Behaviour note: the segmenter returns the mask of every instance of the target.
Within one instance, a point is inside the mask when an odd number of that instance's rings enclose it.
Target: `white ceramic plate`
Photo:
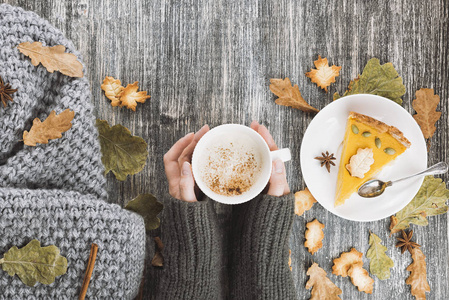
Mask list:
[[[348,220],[361,221],[372,221],[388,217],[396,213],[408,204],[416,194],[422,184],[423,178],[413,179],[396,184],[386,189],[383,195],[373,198],[362,198],[355,193],[342,205],[335,208],[334,204],[337,175],[348,114],[353,111],[370,116],[395,127],[402,131],[407,139],[411,142],[411,147],[407,150],[388,166],[384,167],[376,177],[382,180],[395,180],[416,173],[425,169],[427,165],[427,151],[425,141],[419,126],[408,112],[399,105],[388,99],[379,96],[364,94],[343,97],[329,104],[316,115],[308,127],[304,135],[301,147],[300,160],[302,172],[305,182],[311,193],[320,204],[332,213]],[[327,151],[334,153],[336,166],[331,168],[330,175],[324,167],[320,167],[319,161],[313,158]]]

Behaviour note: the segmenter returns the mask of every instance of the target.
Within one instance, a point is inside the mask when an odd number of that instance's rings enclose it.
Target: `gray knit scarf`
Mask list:
[[[0,299],[76,299],[80,291],[92,242],[99,245],[97,260],[87,295],[88,299],[131,299],[136,295],[141,280],[145,250],[145,230],[142,217],[105,202],[107,196],[98,140],[93,117],[89,83],[86,78],[70,78],[58,72],[50,73],[41,65],[34,67],[29,59],[18,52],[17,45],[23,42],[39,41],[45,46],[64,45],[69,52],[81,58],[71,42],[58,30],[32,12],[27,12],[22,9],[3,4],[0,7],[0,76],[18,90],[14,95],[14,101],[0,108],[0,258],[12,246],[22,247],[33,239],[38,239],[42,246],[56,245],[69,262],[67,274],[57,277],[55,283],[48,285],[38,284],[34,287],[29,287],[22,283],[17,276],[12,277],[0,269]],[[21,140],[23,131],[29,129],[34,118],[45,119],[53,109],[58,114],[68,108],[75,112],[72,129],[64,133],[63,137],[35,147],[24,146]]]

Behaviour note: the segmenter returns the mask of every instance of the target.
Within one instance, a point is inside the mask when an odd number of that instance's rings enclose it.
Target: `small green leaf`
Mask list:
[[[3,258],[0,260],[3,270],[5,271],[11,276],[17,275],[21,280],[25,284],[32,287],[38,282],[45,284],[50,284],[54,282],[56,277],[65,274],[67,270],[67,259],[60,255],[60,251],[57,247],[53,245],[45,247],[41,247],[39,241],[34,239],[23,248],[19,249],[15,246],[5,253]]]
[[[349,83],[348,90],[342,95],[344,96],[356,94],[372,94],[382,96],[390,99],[399,104],[403,104],[401,98],[405,93],[406,90],[401,77],[390,62],[380,66],[380,61],[376,58],[372,58],[367,63],[361,75]],[[341,97],[338,93],[334,93],[333,98],[335,100]]]
[[[112,172],[118,180],[122,181],[126,180],[127,175],[133,175],[139,172],[144,168],[148,154],[147,147],[147,143],[141,138],[136,136],[132,136],[129,130],[125,127],[119,124],[110,127],[107,121],[97,119],[96,124],[98,129],[102,155],[102,162],[105,168],[105,173]]]
[[[394,216],[391,216],[390,230],[392,234],[409,227],[410,223],[422,226],[427,226],[428,224],[427,216],[432,216],[446,213],[448,211],[448,207],[446,203],[449,197],[449,191],[446,187],[446,185],[441,178],[435,178],[432,176],[426,176],[420,189],[411,202]]]
[[[394,268],[394,263],[391,258],[386,255],[387,248],[381,244],[382,240],[375,234],[370,232],[369,243],[370,247],[367,252],[366,256],[370,259],[370,273],[376,276],[381,280],[384,280],[390,278],[390,268]]]
[[[142,194],[137,197],[129,202],[125,207],[125,209],[135,212],[142,216],[144,219],[146,230],[147,232],[154,229],[158,228],[160,224],[160,219],[156,216],[163,210],[163,204],[157,201],[157,200],[153,195],[149,194]]]

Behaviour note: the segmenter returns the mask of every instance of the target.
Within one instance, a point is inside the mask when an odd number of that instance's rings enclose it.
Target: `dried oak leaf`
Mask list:
[[[348,90],[342,95],[344,96],[356,94],[372,94],[382,96],[390,99],[399,104],[403,104],[401,98],[405,93],[405,87],[402,80],[398,73],[390,62],[380,66],[380,61],[376,58],[372,58],[367,63],[361,75],[349,83]],[[335,93],[332,99],[336,100],[341,97],[338,93]]]
[[[319,250],[323,245],[322,241],[324,237],[323,228],[324,230],[325,225],[321,223],[316,219],[315,220],[306,224],[307,229],[305,233],[305,237],[306,241],[305,240],[304,246],[309,249],[307,250],[312,254],[313,254]]]
[[[400,231],[401,230],[408,228],[410,223],[422,226],[427,226],[428,224],[427,216],[432,216],[446,213],[448,209],[446,202],[449,198],[449,191],[446,187],[446,184],[439,178],[435,178],[432,176],[426,176],[418,192],[407,206],[393,216],[391,216],[390,231],[390,235]]]
[[[299,216],[303,215],[304,212],[312,208],[313,204],[317,202],[308,189],[309,188],[305,188],[304,190],[296,192],[294,196],[295,196],[295,214]]]
[[[42,46],[42,42],[25,42],[18,45],[18,50],[25,55],[31,58],[31,62],[34,66],[38,66],[40,62],[48,71],[48,72],[53,73],[54,71],[58,71],[65,75],[72,77],[83,77],[83,66],[77,59],[76,55],[69,53],[65,53],[66,48],[62,45],[58,45],[51,47]]]
[[[386,255],[387,247],[381,244],[382,240],[375,234],[370,232],[369,243],[370,247],[367,252],[366,255],[367,258],[370,259],[370,273],[376,276],[381,280],[384,280],[390,278],[390,268],[394,268],[394,263],[392,259]]]
[[[160,219],[156,216],[163,210],[163,204],[157,201],[156,197],[151,194],[141,194],[134,199],[129,202],[125,207],[125,209],[135,212],[143,217],[145,225],[146,230],[148,231],[159,228],[160,223]]]
[[[15,246],[8,250],[0,260],[0,264],[3,270],[7,272],[11,276],[17,275],[24,284],[33,287],[38,282],[45,284],[50,284],[54,282],[56,277],[60,276],[66,273],[67,269],[67,259],[60,255],[60,251],[56,246],[52,245],[45,247],[41,247],[39,241],[34,239],[25,246],[19,249]]]
[[[314,66],[315,64],[316,69],[311,69],[311,71],[305,73],[306,76],[310,78],[312,82],[316,84],[327,92],[327,88],[330,84],[335,82],[335,78],[339,76],[339,73],[341,69],[341,66],[329,66],[327,58],[322,58],[319,54],[318,60],[314,61]]]
[[[117,79],[112,78],[114,77],[106,76],[101,87],[101,88],[105,93],[106,97],[111,100],[111,104],[113,107],[118,106],[121,104],[120,98],[119,96],[125,88],[121,85],[121,80]]]
[[[432,137],[436,130],[435,123],[439,120],[441,116],[441,112],[437,112],[436,109],[440,101],[440,97],[434,94],[434,90],[432,89],[423,88],[415,92],[416,98],[412,103],[413,109],[418,113],[412,116],[419,125],[426,139]]]
[[[138,83],[137,81],[132,84],[128,84],[119,95],[121,103],[120,104],[121,107],[126,107],[134,111],[136,110],[137,102],[141,103],[145,103],[146,99],[150,98],[152,96],[148,95],[146,91],[143,91],[137,92],[138,88]]]
[[[144,168],[148,154],[147,147],[147,143],[141,138],[136,136],[132,136],[129,130],[125,127],[119,124],[110,127],[107,121],[97,119],[96,124],[98,130],[102,156],[102,162],[105,168],[105,174],[111,171],[118,180],[122,181],[126,180],[127,175],[133,175],[139,172]]]
[[[299,88],[296,84],[293,87],[288,77],[284,79],[270,79],[270,89],[275,95],[280,97],[274,102],[279,105],[287,106],[301,110],[305,112],[318,112],[319,110],[309,105],[303,98],[300,93]]]
[[[162,252],[164,247],[162,242],[160,238],[158,237],[154,237],[155,247],[156,247],[155,254],[151,262],[152,266],[157,267],[162,267],[164,262],[164,258]]]
[[[413,262],[407,267],[407,271],[411,272],[410,276],[406,280],[406,284],[411,285],[411,294],[418,300],[425,300],[426,298],[425,292],[430,292],[430,288],[429,284],[427,280],[426,261],[425,262],[426,257],[423,253],[419,248],[413,248],[412,252],[412,256]]]
[[[42,123],[39,118],[34,118],[32,126],[29,132],[24,130],[23,135],[23,140],[25,145],[32,146],[36,146],[36,143],[47,144],[49,139],[56,139],[62,137],[62,133],[68,131],[72,126],[71,122],[74,117],[74,112],[68,109],[67,109],[58,115],[53,110],[50,114]]]
[[[332,268],[333,272],[332,273],[336,275],[339,275],[343,277],[347,277],[348,275],[348,271],[352,265],[360,263],[363,264],[363,262],[362,258],[363,254],[359,252],[354,248],[353,248],[348,252],[343,252],[340,256],[340,257],[333,260],[334,264]]]
[[[306,284],[306,289],[312,288],[310,300],[320,300],[324,299],[329,300],[342,300],[338,295],[342,294],[342,290],[339,288],[326,276],[327,274],[317,263],[313,263],[311,267],[308,269],[307,274],[310,277]]]
[[[369,171],[371,166],[374,162],[373,154],[373,150],[370,148],[366,148],[364,149],[360,148],[356,151],[358,152],[350,158],[349,164],[346,165],[346,169],[350,172],[351,176],[355,177],[362,178],[364,177],[365,173]]]
[[[368,271],[363,268],[363,263],[356,263],[358,264],[351,265],[351,266],[348,271],[348,274],[351,279],[351,281],[358,289],[360,291],[370,294],[372,294],[374,281],[369,275]]]

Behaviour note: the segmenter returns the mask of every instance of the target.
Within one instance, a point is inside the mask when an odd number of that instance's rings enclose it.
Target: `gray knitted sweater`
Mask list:
[[[262,195],[246,203],[233,206],[232,212],[231,229],[229,233],[229,266],[224,265],[222,253],[222,237],[227,235],[219,225],[210,199],[189,203],[171,198],[165,199],[161,222],[162,240],[164,244],[164,269],[153,270],[153,277],[157,277],[159,281],[152,298],[157,299],[232,299],[249,300],[253,299],[280,300],[297,299],[291,272],[288,265],[288,242],[294,218],[294,195],[290,194],[282,197]],[[224,280],[223,276],[227,276],[229,287],[223,285]]]
[[[0,8],[0,76],[18,90],[14,95],[14,101],[0,108],[0,258],[12,246],[22,247],[33,239],[38,239],[43,247],[54,243],[68,260],[68,270],[66,274],[57,278],[53,284],[47,285],[38,284],[34,287],[25,286],[16,276],[12,277],[0,269],[0,299],[78,299],[89,255],[91,243],[97,243],[99,247],[97,260],[87,295],[88,299],[131,299],[136,295],[141,280],[145,250],[145,231],[142,217],[105,202],[107,196],[101,161],[97,130],[94,126],[89,84],[86,78],[70,78],[58,72],[50,73],[42,66],[33,66],[30,60],[18,52],[17,45],[23,42],[41,41],[45,46],[63,45],[67,47],[67,51],[81,57],[70,42],[58,30],[32,12],[2,4]],[[35,147],[24,146],[21,141],[23,131],[29,129],[34,118],[45,119],[53,109],[58,113],[68,108],[75,112],[72,129],[64,133],[63,137]]]

